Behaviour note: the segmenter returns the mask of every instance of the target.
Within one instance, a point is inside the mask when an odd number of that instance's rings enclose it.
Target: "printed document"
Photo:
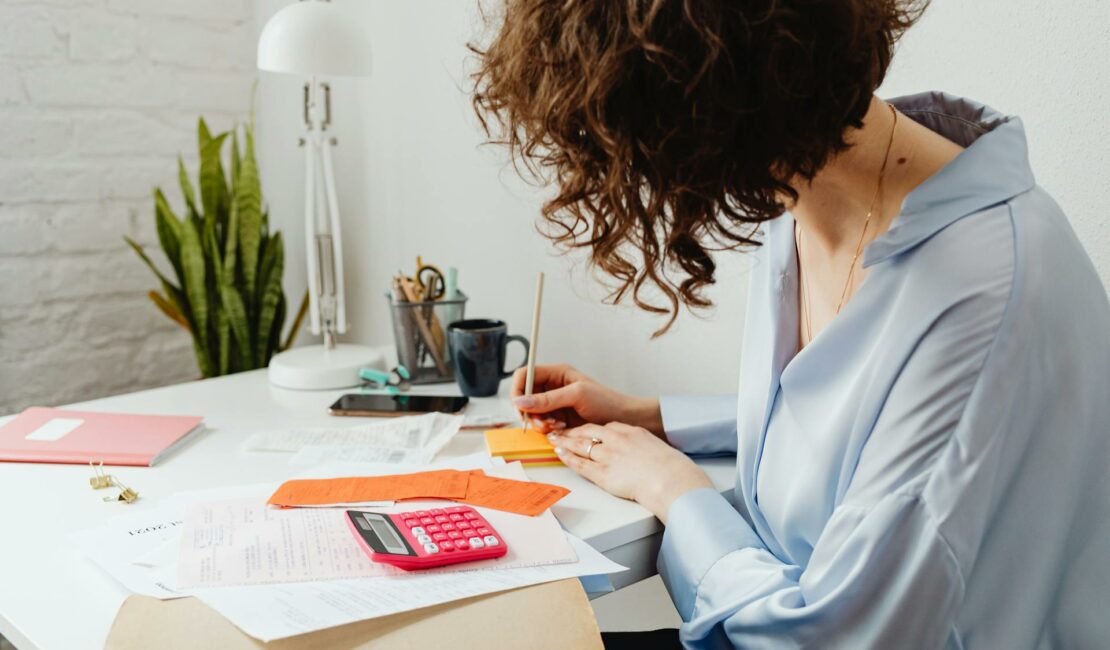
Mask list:
[[[177,565],[179,589],[346,579],[357,577],[416,575],[391,566],[372,562],[349,529],[344,508],[309,508],[277,509],[267,507],[261,499],[253,498],[195,503],[186,508]],[[507,569],[573,562],[577,559],[558,522],[549,510],[534,518],[486,508],[477,508],[503,537],[510,551],[503,557],[421,571],[449,573],[487,569]],[[523,468],[517,463],[503,466],[486,468],[486,472],[503,478],[526,480]],[[408,501],[393,508],[374,508],[386,512],[403,512],[444,506],[441,501]]]
[[[194,595],[249,635],[265,642],[460,599],[573,577],[614,573],[627,569],[609,560],[584,542],[572,536],[566,535],[579,560],[572,563],[538,567],[454,573],[415,572],[405,577],[381,577],[350,580],[204,589],[195,590]],[[497,647],[495,632],[488,646]]]

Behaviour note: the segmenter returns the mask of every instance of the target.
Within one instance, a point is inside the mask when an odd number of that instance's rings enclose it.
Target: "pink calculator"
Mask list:
[[[415,570],[471,561],[502,557],[508,552],[503,539],[483,517],[471,507],[459,506],[446,508],[416,511],[392,515],[348,510],[348,524],[362,548],[376,562],[390,564],[406,570]]]

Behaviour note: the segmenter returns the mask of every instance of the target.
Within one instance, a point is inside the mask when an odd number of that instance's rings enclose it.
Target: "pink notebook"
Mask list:
[[[32,406],[0,428],[0,461],[86,464],[91,461],[112,465],[151,466],[202,428],[202,417],[125,414],[71,411]]]

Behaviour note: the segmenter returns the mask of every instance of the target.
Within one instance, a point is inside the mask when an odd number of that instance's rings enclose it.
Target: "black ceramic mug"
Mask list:
[[[526,366],[530,343],[524,336],[508,335],[506,323],[500,320],[482,319],[468,319],[452,322],[448,328],[448,337],[455,379],[463,395],[473,397],[493,396],[497,394],[501,379],[508,377],[515,371],[504,369],[507,346],[510,341],[519,341],[524,347],[525,359],[520,367]]]

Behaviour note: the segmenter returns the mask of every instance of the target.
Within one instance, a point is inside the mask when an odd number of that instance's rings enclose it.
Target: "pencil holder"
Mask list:
[[[399,363],[409,370],[412,384],[446,383],[454,381],[453,368],[448,345],[446,328],[448,324],[464,318],[467,296],[460,291],[457,298],[420,302],[397,302],[388,295],[395,343]]]

